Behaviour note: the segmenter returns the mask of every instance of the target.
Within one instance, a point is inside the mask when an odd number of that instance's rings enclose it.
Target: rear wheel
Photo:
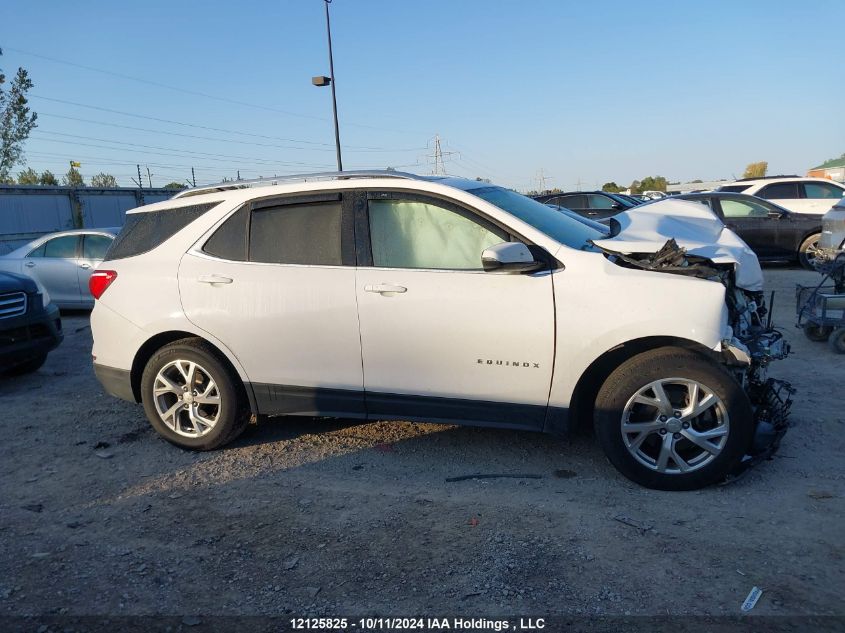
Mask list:
[[[821,237],[820,232],[809,236],[803,241],[799,247],[798,254],[798,260],[802,267],[809,270],[815,270],[815,264],[818,247],[818,243]]]
[[[804,335],[810,340],[814,342],[824,342],[828,340],[828,338],[833,330],[833,327],[829,326],[822,326],[808,323],[803,326]]]
[[[626,477],[646,487],[665,490],[688,490],[700,488],[721,480],[735,467],[750,445],[753,437],[752,411],[749,400],[737,382],[718,364],[703,356],[681,348],[662,348],[640,354],[626,361],[611,374],[600,390],[595,405],[595,427],[597,437],[609,460]]]
[[[835,352],[841,354],[845,354],[845,327],[841,327],[833,331],[828,340],[829,347]]]
[[[198,339],[188,339],[169,344],[154,354],[145,367],[141,383],[142,400],[146,414],[155,430],[172,443],[194,450],[210,450],[226,444],[237,437],[245,428],[250,417],[241,382],[210,346]]]

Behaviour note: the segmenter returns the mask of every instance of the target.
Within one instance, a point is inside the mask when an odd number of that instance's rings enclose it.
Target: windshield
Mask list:
[[[504,210],[549,236],[560,243],[579,250],[593,250],[590,240],[601,239],[606,236],[603,232],[537,201],[507,189],[492,186],[469,190],[468,192]]]

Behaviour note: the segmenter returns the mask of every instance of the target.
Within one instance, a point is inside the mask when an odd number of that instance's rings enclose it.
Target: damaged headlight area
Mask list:
[[[726,481],[733,480],[757,463],[771,457],[776,451],[788,427],[788,415],[791,407],[794,390],[788,382],[767,377],[767,368],[771,361],[785,358],[789,354],[790,346],[780,331],[773,327],[771,319],[771,305],[767,308],[763,291],[750,291],[736,285],[736,265],[732,263],[716,263],[708,258],[690,254],[673,239],[669,239],[657,252],[620,254],[600,246],[609,260],[620,266],[718,281],[724,285],[732,336],[722,341],[721,359],[745,390],[753,409],[755,434],[753,443],[739,465]]]

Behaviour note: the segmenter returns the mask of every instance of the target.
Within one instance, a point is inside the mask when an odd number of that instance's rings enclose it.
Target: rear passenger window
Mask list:
[[[172,209],[128,214],[124,226],[113,242],[106,255],[105,260],[113,260],[135,256],[152,250],[181,230],[219,203],[219,201],[203,204],[194,205]]]
[[[245,206],[238,210],[219,227],[204,245],[203,251],[213,256],[232,261],[247,261],[247,236],[249,213],[249,208]]]
[[[781,199],[795,199],[799,198],[798,189],[795,183],[775,183],[765,186],[757,195],[762,198],[772,200]]]
[[[808,182],[804,183],[805,197],[811,199],[838,199],[843,197],[843,190],[831,184],[825,183],[812,183]]]
[[[265,263],[337,266],[342,265],[341,242],[341,202],[293,204],[256,209],[251,212],[249,261]]]
[[[76,258],[78,239],[76,234],[71,236],[65,236],[52,239],[46,242],[43,257],[48,258],[61,258],[68,259]]]

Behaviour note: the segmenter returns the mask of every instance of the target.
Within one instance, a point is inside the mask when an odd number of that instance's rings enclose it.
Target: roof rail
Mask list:
[[[758,180],[762,180],[784,178],[801,178],[803,177],[793,174],[789,175],[777,175],[757,177],[753,177],[737,179],[735,182],[741,182]]]
[[[215,184],[186,189],[176,194],[173,198],[181,198],[215,192],[264,186],[269,186],[294,182],[377,178],[420,179],[421,177],[415,174],[391,170],[353,170],[338,172],[322,172],[277,176],[247,180],[227,181]]]

